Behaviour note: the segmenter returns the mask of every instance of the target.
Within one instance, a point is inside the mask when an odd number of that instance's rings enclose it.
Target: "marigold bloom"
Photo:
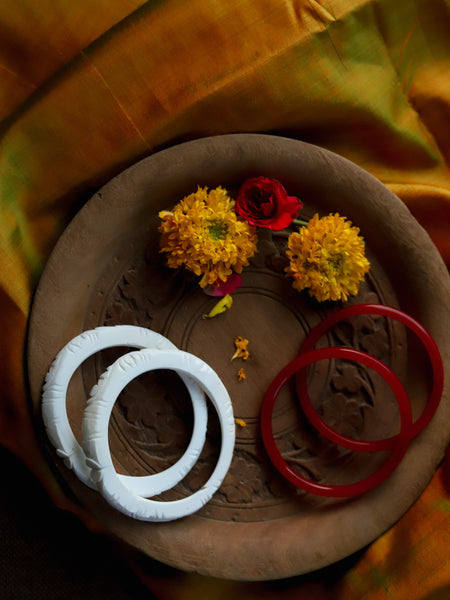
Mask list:
[[[167,253],[167,265],[172,268],[177,268],[183,265],[197,276],[201,275],[200,286],[217,285],[218,280],[224,282],[233,272],[241,273],[244,266],[249,264],[248,260],[256,251],[257,238],[255,228],[237,216],[234,209],[235,203],[229,196],[226,190],[220,186],[211,190],[199,187],[197,191],[185,197],[170,211],[161,211],[159,215],[162,221],[159,230],[161,232],[160,251]]]
[[[350,295],[357,295],[360,283],[371,266],[365,256],[365,245],[357,227],[352,226],[350,222],[336,213],[320,218],[316,213],[307,226],[300,228],[299,232],[292,233],[289,238],[286,254],[290,261],[289,266],[285,269],[287,274],[294,278],[293,287],[300,291],[307,288],[310,295],[320,301],[331,300],[347,300]]]

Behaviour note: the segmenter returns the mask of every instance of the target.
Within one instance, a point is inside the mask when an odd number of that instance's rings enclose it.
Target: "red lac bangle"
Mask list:
[[[411,434],[412,438],[418,435],[430,421],[436,411],[439,404],[443,389],[444,377],[443,363],[437,345],[427,330],[412,317],[396,308],[375,304],[361,304],[347,307],[330,315],[313,328],[302,345],[300,355],[313,350],[317,342],[333,325],[345,319],[359,315],[374,314],[389,317],[402,323],[418,336],[428,353],[431,362],[433,377],[433,385],[430,397],[424,410],[421,415],[412,425]],[[397,435],[381,440],[367,441],[355,440],[340,434],[327,425],[314,409],[307,390],[306,377],[306,371],[303,370],[297,377],[297,392],[301,406],[310,423],[326,438],[346,448],[359,451],[376,451],[392,449],[397,440]]]
[[[315,495],[331,497],[347,497],[359,495],[373,489],[389,477],[401,461],[405,454],[411,437],[412,415],[410,403],[404,387],[396,375],[382,362],[366,353],[354,349],[334,347],[316,350],[299,356],[282,369],[268,388],[263,401],[261,413],[261,427],[263,441],[267,452],[274,465],[283,476],[296,486]],[[273,411],[276,399],[280,391],[289,378],[300,370],[317,361],[335,358],[346,359],[362,363],[372,368],[384,378],[395,394],[399,407],[401,418],[401,425],[399,434],[395,437],[391,454],[384,464],[375,472],[366,478],[354,483],[342,485],[331,485],[314,482],[305,478],[291,468],[282,456],[276,444],[273,433],[272,422]]]

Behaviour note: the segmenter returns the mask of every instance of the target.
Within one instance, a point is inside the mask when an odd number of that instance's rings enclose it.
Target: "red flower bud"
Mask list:
[[[289,226],[297,216],[299,211],[302,207],[302,203],[298,198],[288,195],[284,187],[278,181],[265,177],[261,176],[247,179],[240,188],[236,199],[235,208],[236,212],[250,224],[254,226],[262,227],[274,230],[281,230]]]

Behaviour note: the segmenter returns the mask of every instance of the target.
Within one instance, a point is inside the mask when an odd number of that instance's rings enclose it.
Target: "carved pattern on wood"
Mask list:
[[[106,270],[94,292],[86,326],[128,323],[150,328],[165,335],[180,348],[198,355],[215,368],[229,390],[236,415],[247,421],[247,427],[237,427],[235,455],[227,477],[214,497],[200,513],[211,518],[242,521],[272,519],[333,501],[307,495],[282,481],[266,457],[259,438],[258,408],[264,389],[252,375],[251,369],[274,362],[274,374],[295,356],[303,338],[319,319],[337,307],[333,304],[319,304],[305,294],[296,292],[284,276],[286,233],[260,232],[258,253],[244,273],[242,287],[236,292],[234,305],[230,312],[239,326],[247,326],[252,359],[245,363],[228,365],[233,348],[232,337],[243,333],[228,331],[230,321],[214,319],[207,325],[199,319],[213,300],[202,293],[191,274],[167,269],[157,247],[158,234],[155,230],[129,250],[129,255]],[[113,412],[110,437],[115,466],[130,475],[156,472],[168,467],[182,454],[192,432],[192,411],[183,385],[175,374],[168,372],[147,374],[132,382],[119,397]],[[329,364],[317,364],[308,375],[311,397],[319,400],[316,407],[323,418],[340,432],[350,436],[389,435],[395,427],[396,413],[395,400],[386,395],[377,376],[359,365],[336,360]],[[312,428],[297,411],[292,386],[281,394],[274,413],[274,431],[284,456],[294,468],[317,482],[336,476],[339,484],[349,477],[363,477],[378,464],[379,456],[358,455],[327,441]],[[405,343],[403,330],[385,319],[368,315],[336,326],[323,345],[347,345],[367,351],[388,364],[401,376],[404,368],[396,348]],[[191,493],[205,482],[218,453],[218,422],[211,410],[206,444],[198,462],[179,486],[160,496],[170,500]],[[393,293],[379,265],[375,264],[352,303],[377,302],[393,305]],[[85,366],[86,390],[119,352],[107,351]],[[261,321],[250,322],[259,305],[268,334],[267,343],[257,343]],[[236,371],[240,366],[249,371],[246,382],[236,383]],[[279,340],[278,327],[285,339]],[[383,408],[384,420],[378,416]]]

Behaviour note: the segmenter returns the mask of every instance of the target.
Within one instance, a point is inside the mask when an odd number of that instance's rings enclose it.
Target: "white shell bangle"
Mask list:
[[[212,496],[220,486],[231,464],[235,438],[235,426],[231,401],[226,389],[215,371],[199,358],[191,354],[178,350],[142,350],[128,353],[117,360],[101,377],[98,384],[93,390],[85,411],[82,425],[83,445],[89,464],[93,470],[93,478],[97,483],[97,488],[106,500],[119,511],[133,518],[145,521],[169,521],[189,515],[201,508]],[[155,501],[134,494],[118,476],[113,464],[108,443],[108,425],[111,412],[118,395],[131,380],[145,372],[158,369],[172,369],[190,376],[200,385],[211,400],[218,414],[221,430],[222,443],[218,461],[212,474],[206,483],[191,495],[174,501]],[[166,482],[172,486],[175,481]]]
[[[118,325],[111,327],[101,327],[84,332],[73,339],[58,353],[47,374],[43,390],[42,403],[42,414],[48,437],[66,466],[72,469],[81,481],[90,487],[96,489],[91,479],[91,470],[87,464],[84,452],[73,433],[68,419],[66,405],[66,394],[71,377],[84,360],[95,353],[106,348],[117,346],[136,348],[177,349],[166,337],[147,329],[129,325]],[[177,484],[194,465],[204,445],[207,426],[207,407],[204,395],[196,383],[183,371],[180,375],[190,394],[192,400],[194,416],[194,424],[190,443],[181,458],[165,471],[145,476],[118,475],[119,480],[124,482],[128,488],[137,494],[144,495],[159,493],[168,489],[165,484],[170,478],[170,486]],[[104,439],[108,441],[107,431]]]

